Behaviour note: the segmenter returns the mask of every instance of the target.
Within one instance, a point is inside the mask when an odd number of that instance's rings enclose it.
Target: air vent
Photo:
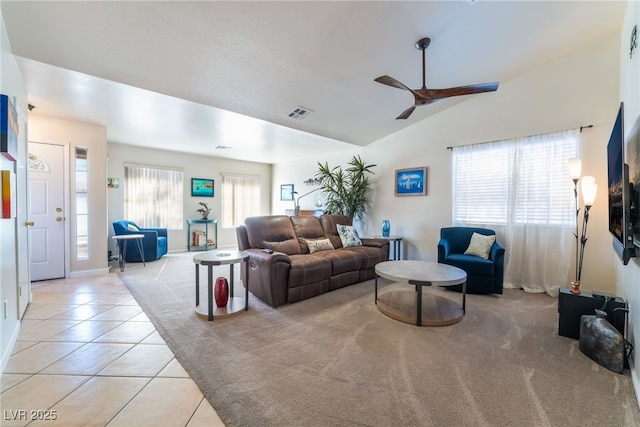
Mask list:
[[[214,148],[220,150],[230,149],[233,147],[230,146],[219,145]]]
[[[288,114],[288,118],[289,117],[296,120],[301,120],[307,117],[312,111],[306,108],[298,106],[298,107],[294,109],[291,113]]]

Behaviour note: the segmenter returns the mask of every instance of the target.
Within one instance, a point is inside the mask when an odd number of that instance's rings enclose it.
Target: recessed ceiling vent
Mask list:
[[[214,148],[220,150],[230,149],[233,147],[230,146],[219,145]]]
[[[288,114],[288,118],[289,117],[296,120],[301,120],[307,117],[312,111],[306,108],[298,106],[298,107],[294,109],[291,113]]]

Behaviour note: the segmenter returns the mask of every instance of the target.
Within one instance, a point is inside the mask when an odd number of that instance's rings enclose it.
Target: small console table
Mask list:
[[[403,238],[400,236],[396,236],[392,235],[388,236],[374,235],[373,238],[383,239],[387,239],[390,243],[393,248],[392,256],[391,260],[402,260],[402,251],[401,247]]]
[[[218,238],[217,233],[217,227],[218,219],[188,219],[187,221],[188,225],[187,230],[187,247],[188,251],[195,250],[202,250],[217,249],[217,242]],[[191,233],[191,226],[194,224],[204,224],[205,241],[205,245],[194,244],[193,237]],[[209,225],[213,225],[214,231],[214,238],[213,243],[210,243],[209,234]]]
[[[126,234],[122,235],[115,235],[111,238],[118,243],[118,257],[120,272],[124,271],[125,267],[125,263],[127,248],[127,240],[133,240],[135,241],[143,263],[143,266],[146,266],[143,245],[142,241],[145,235],[142,234]]]

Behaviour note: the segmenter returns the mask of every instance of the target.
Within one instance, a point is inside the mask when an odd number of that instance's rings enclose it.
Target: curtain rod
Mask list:
[[[591,128],[595,127],[591,124],[585,126],[581,126],[578,128],[574,128],[566,129],[562,131],[551,132],[533,135],[530,135],[527,137],[546,135],[553,133],[554,133],[573,130],[575,129],[579,129],[580,133],[582,133],[583,129]],[[507,140],[508,139],[503,139],[501,140],[497,140],[471,144],[456,146],[457,147],[449,146],[445,148],[448,150],[453,150],[453,148],[457,148],[475,145],[479,145],[484,144],[499,142]]]

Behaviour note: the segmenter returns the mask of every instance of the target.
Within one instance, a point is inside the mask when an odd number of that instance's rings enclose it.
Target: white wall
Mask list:
[[[18,334],[20,326],[18,315],[18,271],[17,266],[20,261],[27,262],[19,259],[16,248],[17,232],[17,217],[8,219],[0,219],[0,311],[0,372],[3,371]],[[27,105],[27,93],[25,85],[14,58],[12,55],[4,21],[0,9],[0,93],[6,95],[14,102],[19,114],[26,117]],[[0,169],[18,173],[18,165],[24,169],[24,158],[20,158],[18,163],[11,161],[0,155]],[[23,136],[27,130],[20,127],[18,140],[23,142]],[[17,202],[25,204],[24,194],[17,194]],[[4,312],[4,304],[6,300],[6,316]]]
[[[168,230],[168,251],[182,251],[187,249],[186,220],[202,218],[198,211],[200,201],[207,203],[212,210],[209,219],[220,219],[221,209],[221,173],[231,173],[261,176],[261,214],[265,215],[271,213],[271,165],[168,151],[159,150],[114,143],[108,143],[108,177],[119,178],[120,184],[119,188],[108,190],[108,214],[109,234],[113,235],[112,221],[124,219],[124,163],[133,163],[180,168],[184,170],[184,200],[182,208],[185,221],[183,230]],[[214,198],[191,197],[191,178],[214,179]],[[237,244],[235,228],[222,228],[219,221],[218,226],[218,246],[229,246]],[[116,253],[115,245],[110,245],[110,249]]]
[[[621,47],[619,60],[620,64],[620,100],[625,103],[625,132],[629,132],[631,127],[640,116],[640,49],[636,51],[631,59],[629,55],[630,34],[634,25],[640,26],[640,2],[628,2],[623,26],[620,38]],[[617,294],[623,297],[628,302],[629,308],[629,325],[628,338],[635,348],[632,357],[632,376],[637,396],[640,390],[640,358],[638,354],[640,347],[640,258],[632,258],[627,266],[623,266],[615,254],[610,254],[615,267],[615,275],[617,287]]]
[[[556,131],[593,124],[594,128],[585,130],[581,137],[583,173],[594,175],[601,188],[591,212],[582,281],[583,289],[615,293],[614,261],[611,257],[611,237],[608,231],[606,184],[606,145],[618,108],[619,34],[615,34],[547,64],[509,82],[502,82],[498,92],[473,96],[443,112],[371,144],[360,151],[365,162],[375,163],[375,199],[364,227],[367,234],[379,234],[382,220],[389,219],[391,223],[391,234],[403,235],[406,259],[436,260],[440,227],[451,225],[451,153],[446,147],[484,142]],[[428,166],[427,197],[394,197],[394,170],[419,166]],[[274,195],[284,181],[303,182],[317,169],[316,162],[326,159],[309,159],[308,162],[274,164]],[[342,158],[345,163],[351,156],[350,152]],[[389,120],[393,120],[394,112],[389,111]]]
[[[35,113],[29,113],[29,142],[35,142],[61,144],[69,144],[69,164],[71,169],[75,163],[75,147],[83,147],[88,149],[88,166],[89,174],[88,193],[89,241],[88,249],[89,257],[85,259],[77,259],[74,255],[76,251],[75,230],[76,224],[75,215],[65,215],[69,228],[69,235],[65,237],[69,240],[69,276],[102,273],[106,272],[108,267],[107,252],[107,219],[105,207],[106,203],[106,129],[102,126],[40,116]],[[69,175],[70,195],[69,200],[70,212],[75,212],[75,200],[73,196],[75,189],[75,175],[72,170]]]

